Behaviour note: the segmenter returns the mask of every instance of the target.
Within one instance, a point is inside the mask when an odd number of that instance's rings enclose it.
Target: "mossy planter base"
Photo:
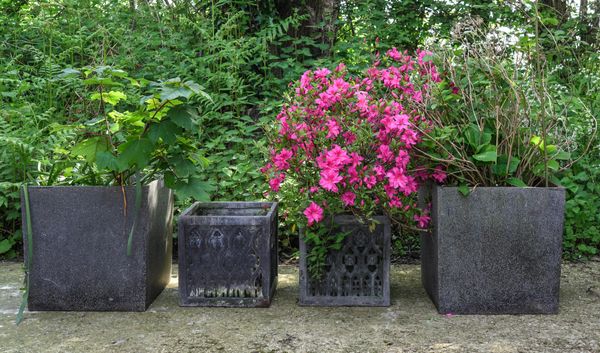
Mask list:
[[[432,186],[431,191],[433,232],[421,234],[422,283],[440,313],[467,314],[553,314],[558,312],[559,300],[560,272],[565,194],[562,188],[537,188],[485,187],[477,188],[467,197],[462,196],[455,187]]]
[[[173,201],[172,192],[157,180],[143,187],[142,205],[137,216],[137,226],[133,238],[131,257],[127,255],[127,241],[135,216],[135,186],[125,187],[127,207],[124,211],[124,197],[121,187],[66,186],[62,187],[29,187],[32,234],[32,266],[30,274],[28,309],[32,311],[144,311],[161,292],[170,280],[172,249],[172,224]],[[22,207],[25,254],[28,245],[25,207]]]
[[[389,272],[390,268],[391,232],[389,218],[380,216],[374,218],[380,222],[372,233],[367,225],[361,224],[354,216],[344,215],[334,216],[334,222],[342,232],[351,232],[346,238],[340,251],[331,251],[327,257],[325,268],[325,272],[320,280],[314,280],[309,276],[307,260],[308,249],[301,232],[300,237],[300,293],[299,304],[303,306],[390,306]]]

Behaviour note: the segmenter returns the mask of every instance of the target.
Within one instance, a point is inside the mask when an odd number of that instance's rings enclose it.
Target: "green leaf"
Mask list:
[[[559,20],[557,18],[553,17],[542,17],[541,20],[542,23],[547,26],[549,25],[552,26],[556,26],[559,24]]]
[[[171,121],[178,126],[186,130],[193,130],[193,122],[192,117],[195,115],[192,109],[188,107],[179,105],[169,110],[167,114]]]
[[[119,157],[119,162],[124,163],[130,166],[134,165],[138,168],[143,168],[149,163],[151,155],[154,150],[154,144],[147,138],[141,138],[139,139],[131,140],[118,147],[121,153]]]
[[[563,151],[559,151],[558,153],[553,156],[552,157],[557,160],[570,160],[571,158],[571,154],[568,152]]]
[[[541,137],[535,135],[531,137],[530,142],[531,144],[535,146],[539,146],[541,150],[542,148],[543,150],[543,142],[541,138]]]
[[[519,178],[511,177],[513,178],[508,178],[506,181],[508,184],[517,187],[526,187],[527,185]]]
[[[549,160],[547,163],[547,165],[548,169],[554,171],[558,171],[560,167],[559,163],[555,160]]]
[[[195,173],[196,167],[194,163],[188,159],[182,156],[178,156],[171,159],[170,162],[173,166],[175,170],[176,175],[180,178],[184,178],[189,176]]]
[[[97,136],[82,141],[75,145],[71,150],[71,154],[75,156],[82,156],[88,163],[92,163],[96,161],[97,155],[98,153],[109,150],[109,146],[108,142],[106,138],[101,136]]]
[[[467,141],[471,146],[472,147],[476,149],[480,144],[479,139],[480,141],[480,133],[479,129],[476,125],[472,124],[471,124],[466,128],[465,135]]]
[[[196,94],[201,96],[210,101],[212,101],[212,100],[211,96],[207,94],[202,86],[193,81],[187,81],[183,84],[187,87],[193,92]]]
[[[104,93],[97,92],[91,95],[91,100],[100,100],[100,99],[104,102],[109,104],[115,106],[122,100],[126,100],[127,97],[123,92],[119,91],[111,91],[107,93],[103,92]]]
[[[0,254],[3,254],[7,252],[12,249],[13,244],[9,239],[5,239],[1,241],[0,242]]]
[[[497,160],[497,164],[492,167],[492,172],[496,175],[502,176],[509,175],[513,174],[518,168],[519,162],[520,164],[520,159],[516,157],[511,157],[510,163],[508,163],[508,156],[504,155],[500,155]],[[508,168],[508,174],[507,171],[507,166]]]
[[[112,86],[123,86],[123,84],[114,81],[110,78],[99,78],[95,77],[93,78],[87,79],[83,81],[84,86],[85,85],[93,85]]]
[[[173,122],[169,120],[164,120],[159,123],[155,123],[151,124],[148,133],[148,138],[154,143],[158,142],[161,138],[163,142],[167,144],[172,144],[176,142],[176,137],[181,134],[182,130]]]
[[[497,160],[497,153],[495,149],[495,146],[493,146],[494,150],[491,150],[487,151],[477,154],[473,155],[473,158],[479,161],[486,162],[496,162]]]
[[[464,196],[468,196],[469,195],[471,191],[469,187],[466,185],[461,185],[458,187],[458,191]]]
[[[185,199],[190,197],[195,200],[202,201],[210,201],[210,197],[209,192],[214,190],[213,186],[208,182],[203,181],[197,178],[191,178],[186,182],[182,181],[178,181],[175,185],[174,191],[180,199]]]
[[[556,152],[558,149],[556,145],[547,145],[546,144],[545,149],[548,154],[552,154]]]
[[[107,169],[112,171],[121,172],[127,169],[127,165],[121,160],[108,151],[102,151],[96,154],[96,164],[99,169]]]
[[[59,78],[76,77],[82,74],[81,73],[79,70],[78,70],[71,68],[66,68],[65,70],[64,68],[58,76]]]

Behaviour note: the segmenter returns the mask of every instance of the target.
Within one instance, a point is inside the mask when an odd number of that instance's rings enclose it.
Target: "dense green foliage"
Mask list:
[[[317,66],[332,67],[334,62],[345,61],[350,71],[361,69],[370,62],[375,51],[383,52],[391,47],[411,49],[452,36],[456,24],[463,24],[468,16],[480,17],[483,30],[503,28],[516,29],[518,43],[522,46],[532,45],[531,2],[467,0],[454,1],[434,0],[346,0],[342,1],[174,0],[165,1],[129,0],[0,0],[0,257],[15,257],[20,246],[20,220],[19,187],[23,183],[36,183],[61,169],[56,180],[75,179],[85,174],[64,164],[65,156],[83,137],[77,126],[93,120],[98,101],[90,101],[91,95],[98,92],[98,87],[85,85],[77,79],[65,77],[73,69],[105,67],[122,71],[139,82],[163,82],[175,77],[199,83],[211,99],[197,95],[188,102],[195,112],[190,117],[196,140],[185,144],[197,148],[196,173],[216,187],[211,192],[212,199],[245,200],[260,199],[267,188],[259,169],[264,163],[267,146],[262,127],[273,120],[280,107],[283,91],[307,69]],[[597,212],[600,208],[600,193],[598,186],[600,153],[597,142],[584,143],[594,127],[587,123],[600,112],[600,66],[598,62],[598,16],[600,1],[589,0],[586,12],[570,8],[542,6],[540,41],[547,63],[544,79],[556,103],[555,112],[568,119],[569,151],[575,160],[588,151],[581,164],[559,176],[569,191],[566,227],[565,250],[569,258],[580,258],[596,253],[600,245]],[[115,107],[118,112],[140,110],[144,104],[133,100],[144,92],[123,81],[126,87],[119,89],[129,98]],[[396,239],[398,253],[409,254],[417,250],[414,236]],[[286,230],[281,235],[285,251],[290,254],[296,234]],[[190,199],[179,198],[179,207],[185,206]],[[561,1],[540,1],[544,3],[565,3]],[[453,47],[450,39],[445,45]]]

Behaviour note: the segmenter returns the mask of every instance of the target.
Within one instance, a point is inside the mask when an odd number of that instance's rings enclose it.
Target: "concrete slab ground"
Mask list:
[[[0,263],[0,353],[41,352],[169,352],[432,352],[490,352],[507,353],[528,352],[585,353],[600,352],[600,260],[586,263],[563,265],[561,289],[560,315],[497,316],[463,316],[439,315],[421,287],[419,265],[398,265],[392,267],[392,306],[388,308],[315,308],[298,306],[298,271],[293,265],[280,267],[279,288],[271,307],[266,309],[184,308],[178,306],[177,279],[175,274],[169,286],[145,313],[85,312],[40,312],[26,313],[26,318],[19,327],[14,324],[15,314],[21,298],[22,264],[8,262]]]

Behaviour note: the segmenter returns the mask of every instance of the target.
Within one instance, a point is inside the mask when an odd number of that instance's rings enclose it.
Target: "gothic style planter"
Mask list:
[[[320,280],[312,279],[309,275],[307,265],[307,256],[308,250],[301,231],[300,238],[300,293],[299,304],[305,306],[390,306],[389,272],[390,268],[391,236],[390,223],[388,217],[378,216],[374,218],[379,222],[372,233],[367,225],[362,224],[352,215],[339,215],[334,218],[334,222],[341,232],[349,232],[340,251],[331,251],[326,258],[325,272]]]
[[[440,313],[471,314],[549,314],[558,312],[565,192],[563,188],[550,187],[546,188],[486,187],[477,188],[467,197],[462,196],[455,187],[432,186],[431,191],[433,232],[421,234],[422,283]]]
[[[269,307],[276,288],[278,259],[277,246],[277,203],[245,202],[212,202],[210,203],[196,203],[182,214],[179,219],[178,241],[179,247],[179,289],[181,306],[261,307]]]
[[[58,310],[63,311],[144,311],[161,292],[170,280],[172,245],[171,229],[173,206],[172,192],[163,185],[162,181],[155,181],[143,187],[141,209],[135,214],[135,188],[131,186],[124,187],[128,208],[124,211],[124,197],[122,187],[69,186],[47,187],[28,187],[33,244],[27,244],[26,207],[22,207],[25,255],[28,246],[32,246],[32,266],[30,273],[28,307],[30,311]],[[129,233],[137,216],[137,224],[133,237],[131,256],[127,256],[127,245]]]

